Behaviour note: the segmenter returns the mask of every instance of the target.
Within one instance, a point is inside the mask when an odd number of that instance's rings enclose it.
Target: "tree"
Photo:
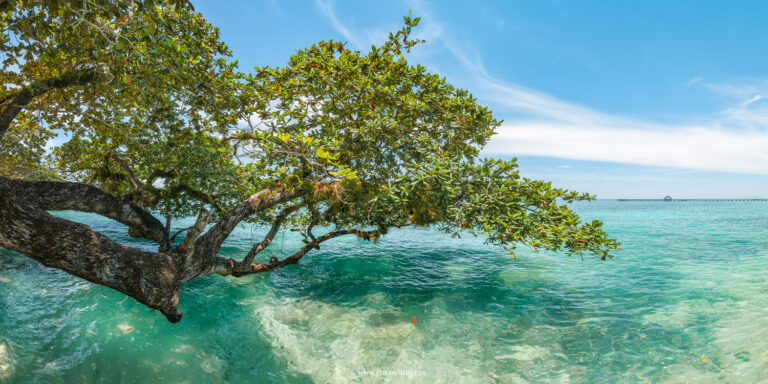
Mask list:
[[[454,88],[443,78],[407,61],[404,54],[420,42],[409,35],[419,21],[405,16],[405,27],[366,53],[350,50],[344,43],[326,40],[294,54],[283,68],[257,67],[253,74],[240,73],[216,30],[184,1],[137,1],[130,3],[96,0],[72,2],[7,1],[0,3],[3,87],[0,96],[0,246],[95,283],[111,287],[164,314],[170,322],[179,322],[178,299],[182,283],[212,274],[243,276],[298,263],[304,255],[337,236],[352,235],[374,242],[393,228],[420,226],[435,228],[457,236],[474,233],[512,252],[517,244],[580,255],[588,251],[605,259],[619,245],[602,230],[600,222],[583,223],[564,203],[591,196],[554,188],[548,183],[520,177],[515,162],[478,158],[479,151],[500,123],[466,91]],[[117,243],[86,226],[47,214],[56,210],[92,212],[126,224],[130,235],[157,242],[157,252],[148,252]],[[223,241],[244,221],[269,226],[267,235],[239,260],[217,256]],[[305,245],[284,260],[255,261],[280,230],[295,229],[303,235]],[[171,234],[172,220],[197,215],[195,225]],[[67,140],[46,154],[45,145],[57,132]]]

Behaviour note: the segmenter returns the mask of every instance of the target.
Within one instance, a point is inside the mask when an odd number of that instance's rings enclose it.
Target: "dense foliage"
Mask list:
[[[251,215],[247,220],[268,225],[283,218],[313,239],[312,228],[351,229],[361,237],[373,240],[395,227],[430,226],[459,236],[469,233],[482,235],[511,252],[517,244],[578,254],[588,250],[604,258],[619,245],[601,230],[599,222],[583,223],[564,203],[591,196],[553,188],[549,183],[521,178],[513,161],[477,158],[500,122],[467,91],[452,87],[445,78],[405,59],[420,41],[411,39],[411,30],[419,21],[406,16],[404,29],[392,34],[384,44],[361,53],[338,41],[323,41],[295,53],[283,67],[256,67],[252,73],[240,73],[226,45],[219,39],[219,31],[183,1],[99,1],[45,2],[8,0],[0,4],[0,53],[2,61],[0,107],[7,111],[20,93],[30,90],[35,94],[9,125],[0,142],[0,175],[12,178],[66,180],[92,185],[132,202],[170,220],[210,210],[215,220],[255,193],[270,188],[301,191],[296,198]]]

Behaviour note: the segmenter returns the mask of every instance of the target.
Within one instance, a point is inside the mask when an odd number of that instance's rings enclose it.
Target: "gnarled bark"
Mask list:
[[[254,194],[231,210],[224,214],[218,222],[195,242],[195,253],[210,261],[209,265],[210,267],[223,242],[241,221],[257,212],[265,210],[275,206],[292,200],[301,196],[304,192],[298,189],[288,190],[281,188],[268,188]]]
[[[18,252],[34,259],[49,267],[60,269],[94,283],[110,287],[136,299],[140,302],[163,313],[170,322],[178,322],[181,318],[181,313],[176,308],[182,281],[178,278],[177,261],[169,253],[154,253],[142,251],[119,244],[81,224],[54,217],[39,208],[25,205],[11,195],[1,193],[0,201],[0,247]]]
[[[158,243],[161,250],[167,250],[169,246],[168,234],[164,225],[157,219],[143,209],[129,202],[104,192],[95,187],[77,183],[40,181],[40,182],[12,180],[0,176],[0,195],[13,196],[15,200],[26,207],[35,207],[39,209],[48,211],[63,210],[71,210],[94,213],[110,218],[128,226],[130,235],[134,237],[143,237]]]

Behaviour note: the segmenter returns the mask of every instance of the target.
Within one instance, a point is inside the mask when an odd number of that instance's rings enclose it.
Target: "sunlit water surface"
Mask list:
[[[360,382],[466,383],[717,382],[748,383],[768,380],[768,204],[760,202],[633,202],[601,201],[574,205],[584,218],[604,220],[607,230],[624,244],[614,260],[603,262],[589,255],[583,260],[554,254],[519,252],[517,260],[475,238],[454,239],[436,232],[420,230],[394,231],[375,245],[352,238],[337,238],[292,267],[242,278],[210,276],[184,285],[180,306],[185,318],[178,324],[170,324],[158,313],[111,289],[97,286],[8,251],[0,251],[0,382],[76,382],[80,383],[185,382],[333,383]],[[120,241],[149,249],[152,245],[126,237],[125,227],[108,220],[84,214],[62,213],[66,217],[82,221]],[[240,258],[266,231],[262,228],[241,227],[225,244],[221,254]],[[291,233],[279,236],[262,258],[287,254],[301,245]]]

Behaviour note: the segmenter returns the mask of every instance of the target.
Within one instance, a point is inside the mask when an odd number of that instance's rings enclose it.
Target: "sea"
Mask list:
[[[0,250],[0,383],[557,383],[768,383],[768,201],[629,201],[599,200],[571,205],[586,220],[599,219],[623,247],[609,260],[519,249],[516,258],[470,234],[457,238],[429,229],[394,230],[374,244],[351,236],[334,239],[306,256],[299,264],[243,278],[210,276],[184,284],[179,306],[184,315],[181,323],[171,324],[159,313],[112,289],[95,285],[12,252]],[[153,244],[128,237],[123,225],[91,214],[59,211],[56,215],[85,223],[119,242],[150,250]],[[221,256],[243,257],[268,229],[246,225],[239,227],[221,249]],[[259,259],[290,255],[303,244],[295,232],[281,233]]]

